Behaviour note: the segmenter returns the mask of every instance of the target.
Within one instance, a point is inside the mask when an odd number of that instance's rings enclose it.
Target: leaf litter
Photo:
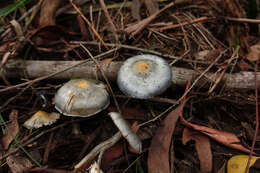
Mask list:
[[[110,141],[118,130],[108,116],[108,112],[117,112],[119,106],[125,119],[131,124],[134,131],[142,140],[142,153],[133,153],[123,138],[109,149],[96,155],[92,155],[90,161],[82,167],[87,168],[91,165],[100,166],[103,172],[173,172],[227,172],[230,166],[226,163],[238,155],[245,155],[243,161],[235,164],[244,168],[246,165],[259,171],[258,158],[260,145],[259,135],[255,135],[258,99],[253,89],[257,90],[255,83],[260,84],[260,75],[258,69],[254,72],[259,60],[259,20],[255,19],[259,11],[252,2],[228,1],[197,1],[185,0],[167,1],[163,0],[103,1],[86,1],[82,0],[60,1],[43,0],[36,2],[25,0],[18,3],[14,1],[0,1],[2,15],[0,27],[0,56],[2,57],[0,69],[1,78],[0,83],[0,112],[2,117],[1,152],[1,172],[13,172],[36,171],[43,172],[71,172],[82,158],[95,150],[104,141]],[[100,70],[104,71],[110,85],[110,94],[119,104],[114,103],[94,117],[85,119],[62,117],[55,123],[35,129],[28,130],[22,126],[31,115],[39,110],[47,112],[55,112],[54,105],[43,105],[37,91],[44,91],[46,100],[50,102],[61,85],[71,79],[82,77],[102,80],[104,76]],[[116,76],[121,63],[129,57],[149,53],[162,57],[172,66],[173,80],[171,88],[159,96],[146,100],[133,99],[123,95],[116,85]],[[189,98],[185,104],[179,102],[188,80],[194,85],[185,93]],[[77,133],[74,133],[74,122],[78,123]],[[248,153],[252,153],[251,161],[248,165]],[[62,74],[63,78],[57,78],[56,72]],[[88,57],[93,55],[98,64]],[[101,69],[95,67],[99,64],[104,64]],[[78,169],[83,173],[91,170]],[[51,65],[42,65],[44,62]],[[81,65],[87,62],[88,66]],[[82,44],[88,51],[84,50]]]

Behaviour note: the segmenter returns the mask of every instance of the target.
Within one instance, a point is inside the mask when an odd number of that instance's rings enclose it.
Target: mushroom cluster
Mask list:
[[[139,55],[128,59],[125,61],[118,72],[117,81],[119,88],[123,93],[133,98],[144,99],[151,98],[164,92],[171,84],[172,75],[170,67],[167,62],[158,56],[150,55]],[[109,95],[104,84],[101,82],[90,79],[74,79],[64,84],[57,92],[55,96],[55,108],[61,113],[68,116],[87,117],[94,115],[107,108],[110,103]],[[142,144],[140,139],[120,113],[114,112],[108,113],[120,132],[119,134],[124,136],[134,151],[138,153],[142,153]],[[85,162],[88,155],[83,158],[81,162],[75,166],[75,169]],[[117,140],[121,139],[116,134]]]
[[[159,57],[154,55],[147,54],[145,55],[140,55],[132,57],[126,60],[121,67],[118,73],[117,80],[118,85],[120,90],[125,94],[133,98],[144,99],[150,98],[160,94],[164,92],[171,84],[172,75],[170,66],[168,64],[165,60]],[[102,82],[90,79],[75,79],[71,80],[62,86],[57,92],[55,96],[55,108],[61,113],[68,116],[75,116],[86,117],[94,115],[107,108],[110,103],[109,95],[104,84]]]

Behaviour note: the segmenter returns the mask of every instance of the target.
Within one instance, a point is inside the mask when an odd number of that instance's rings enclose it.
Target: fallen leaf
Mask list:
[[[240,140],[235,134],[227,132],[214,129],[203,126],[198,126],[200,125],[193,124],[187,121],[182,117],[181,118],[181,122],[186,126],[194,129],[195,130],[199,131],[204,134],[208,136],[218,142],[222,144],[231,148],[232,148],[245,152],[249,153],[250,151],[250,150],[246,148],[242,145]]]
[[[41,28],[46,26],[55,25],[55,13],[60,3],[60,0],[44,0],[41,6],[40,16],[39,23],[38,27]]]
[[[171,140],[177,121],[183,109],[184,105],[185,102],[183,102],[174,110],[170,113],[168,115],[161,123],[161,125],[156,132],[156,133],[152,140],[148,155],[148,172],[157,173],[170,173],[172,168],[171,169],[169,164],[170,160],[169,155]]]
[[[187,142],[191,140],[194,140],[195,142],[196,151],[197,151],[200,162],[200,169],[202,173],[207,173],[212,171],[212,154],[210,145],[209,138],[197,132],[193,132],[187,128],[185,128],[183,132],[182,140],[184,145],[186,145]]]
[[[25,157],[15,155],[11,155],[6,158],[6,161],[12,173],[23,173],[29,171],[27,170],[33,166],[33,165],[30,161],[30,160]]]
[[[228,160],[227,167],[227,173],[244,173],[246,168],[249,157],[248,155],[237,155],[232,157]],[[259,157],[252,156],[251,159],[249,167],[253,166],[256,161],[257,159],[258,161]]]
[[[7,124],[7,132],[2,138],[2,144],[4,148],[4,149],[8,149],[8,148],[10,144],[18,133],[19,131],[19,126],[17,118],[18,118],[18,111],[16,110],[12,110],[12,111],[9,116],[9,121],[11,122]]]
[[[247,55],[246,56],[247,59],[251,61],[256,61],[260,59],[260,45],[254,45],[252,46],[251,46]]]
[[[154,0],[144,0],[144,2],[148,10],[150,15],[154,14],[155,13],[159,10],[159,6],[157,2]]]
[[[105,171],[108,167],[109,169],[110,164],[114,159],[118,158],[122,155],[123,155],[124,146],[122,142],[121,142],[119,143],[118,143],[113,146],[107,150],[105,152],[102,158],[102,169],[103,167]]]
[[[89,38],[89,34],[88,29],[85,23],[85,22],[80,15],[77,15],[77,19],[81,33],[84,39],[87,40]]]
[[[140,14],[140,10],[141,4],[140,0],[133,0],[132,2],[131,9],[131,13],[133,18],[139,21],[141,20]]]

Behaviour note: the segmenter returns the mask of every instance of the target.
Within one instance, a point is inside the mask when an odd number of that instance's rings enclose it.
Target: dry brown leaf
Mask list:
[[[77,15],[77,19],[80,29],[82,35],[85,40],[87,40],[89,38],[89,34],[88,29],[86,26],[86,25],[84,21],[80,15]]]
[[[202,173],[207,173],[212,171],[212,154],[210,144],[208,137],[205,136],[200,134],[197,132],[193,132],[187,128],[185,128],[183,132],[183,136],[182,141],[183,139],[183,143],[185,146],[187,142],[191,140],[194,140],[195,142],[196,151],[197,151],[200,162],[200,169]]]
[[[155,13],[159,10],[159,6],[157,2],[154,0],[144,0],[144,2],[148,10],[150,15],[154,14]]]
[[[199,131],[204,134],[208,136],[218,142],[222,144],[231,148],[232,148],[245,152],[249,153],[250,151],[250,150],[246,148],[242,145],[240,140],[239,139],[235,134],[210,128],[204,126],[200,126],[195,124],[193,124],[187,121],[182,117],[181,118],[182,123],[188,127],[192,128],[195,130]]]
[[[256,61],[260,59],[260,45],[254,45],[250,47],[249,52],[246,56],[247,59],[251,61]]]
[[[131,13],[133,18],[139,21],[141,20],[140,14],[140,10],[141,4],[140,0],[133,0],[132,2],[131,9]]]
[[[113,160],[118,158],[123,155],[124,149],[124,145],[121,141],[120,143],[118,143],[113,146],[107,150],[105,152],[102,158],[102,168],[106,169],[109,168],[110,165]]]
[[[30,161],[30,160],[25,157],[13,155],[11,155],[6,158],[6,161],[12,173],[23,173],[27,171],[29,171],[27,170],[33,166],[33,165]]]
[[[4,148],[4,149],[8,149],[8,148],[10,144],[13,140],[16,135],[18,134],[19,130],[19,126],[17,118],[18,118],[18,111],[16,110],[12,110],[12,111],[9,116],[9,120],[10,122],[11,123],[7,124],[8,129],[7,127],[6,131],[7,129],[7,133],[3,136],[1,140],[2,140],[2,144]]]
[[[156,173],[170,173],[172,168],[171,169],[169,164],[170,160],[169,155],[171,140],[172,136],[178,119],[183,109],[184,105],[184,103],[182,103],[165,118],[161,123],[161,125],[156,132],[156,133],[152,140],[148,155],[148,166],[149,172]]]
[[[60,3],[60,0],[44,0],[41,7],[39,23],[38,27],[40,28],[51,25],[55,25],[55,13]]]

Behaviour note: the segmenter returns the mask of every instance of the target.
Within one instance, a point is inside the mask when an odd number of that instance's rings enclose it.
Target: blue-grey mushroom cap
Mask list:
[[[122,92],[127,95],[131,97],[141,99],[145,99],[153,97],[162,93],[171,85],[172,74],[171,69],[168,63],[163,59],[154,55],[146,54],[144,55],[140,55],[132,57],[126,60],[121,67],[118,74],[117,81],[119,87]]]
[[[55,96],[55,108],[61,113],[68,116],[87,117],[96,114],[104,109],[106,109],[110,102],[109,94],[108,93],[104,84],[98,81],[93,80],[89,79],[73,79],[63,85],[57,92]]]

